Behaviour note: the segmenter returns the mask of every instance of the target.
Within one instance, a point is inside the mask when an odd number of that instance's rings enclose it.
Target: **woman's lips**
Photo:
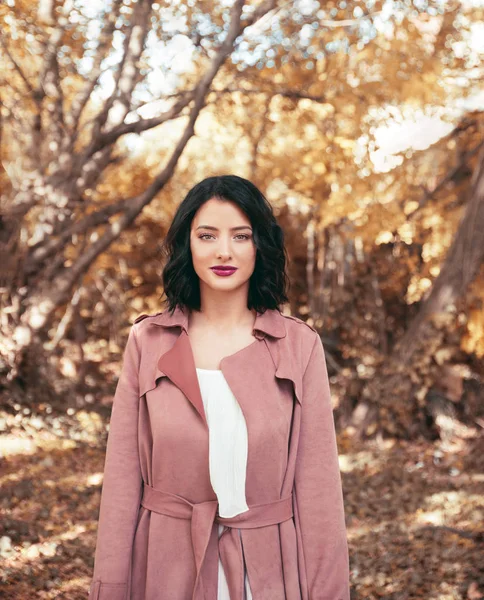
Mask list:
[[[219,269],[215,268],[211,268],[212,271],[216,274],[220,276],[228,276],[233,274],[237,269],[235,268]]]

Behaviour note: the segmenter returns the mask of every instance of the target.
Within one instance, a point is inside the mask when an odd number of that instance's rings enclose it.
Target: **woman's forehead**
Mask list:
[[[240,207],[234,202],[225,200],[221,201],[216,199],[210,199],[199,208],[194,217],[192,225],[196,228],[203,226],[210,228],[223,229],[232,229],[241,228],[244,226],[250,226],[250,220]]]

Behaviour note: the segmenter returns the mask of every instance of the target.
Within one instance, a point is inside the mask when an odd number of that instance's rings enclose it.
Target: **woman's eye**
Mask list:
[[[244,234],[239,234],[235,237],[237,238],[241,238],[246,240],[250,239],[250,235]],[[213,237],[211,234],[202,234],[198,237],[201,239],[207,239],[207,237],[208,235],[208,238]]]

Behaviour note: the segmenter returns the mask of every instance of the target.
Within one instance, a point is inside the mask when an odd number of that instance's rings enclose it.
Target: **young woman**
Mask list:
[[[278,306],[286,302],[286,255],[282,231],[265,196],[250,182],[235,175],[210,177],[197,184],[178,207],[164,244],[167,260],[162,279],[169,307],[155,315],[140,315],[130,330],[114,400],[109,431],[90,600],[349,600],[349,563],[343,499],[330,391],[322,342],[316,330],[297,318],[281,314]]]

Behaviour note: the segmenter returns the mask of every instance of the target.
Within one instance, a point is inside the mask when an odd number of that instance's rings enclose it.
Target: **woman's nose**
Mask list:
[[[228,240],[220,240],[217,249],[217,254],[218,256],[227,257],[231,255],[230,245],[230,241]]]

